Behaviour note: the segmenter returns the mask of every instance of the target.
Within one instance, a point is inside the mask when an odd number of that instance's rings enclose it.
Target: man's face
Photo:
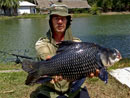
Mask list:
[[[67,20],[66,16],[53,15],[52,18],[52,23],[53,29],[55,33],[64,33],[64,32],[66,28]]]

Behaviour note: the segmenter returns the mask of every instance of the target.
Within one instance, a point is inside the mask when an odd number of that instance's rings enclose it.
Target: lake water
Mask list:
[[[115,48],[117,48],[125,58],[130,58],[130,15],[114,15],[110,16],[91,16],[79,18],[73,18],[72,27],[73,35],[80,38],[83,41],[85,41],[97,43],[106,47]],[[38,18],[32,18],[28,19],[16,19],[0,20],[0,50],[18,54],[31,56],[35,56],[35,51],[34,47],[35,43],[41,36],[45,36],[47,31],[48,31],[49,26],[48,25],[48,19]],[[0,53],[1,58],[4,57],[4,56],[5,55]]]

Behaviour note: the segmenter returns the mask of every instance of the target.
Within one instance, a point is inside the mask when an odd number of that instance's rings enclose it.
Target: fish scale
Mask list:
[[[32,69],[26,68],[28,67],[27,65],[31,62],[24,61],[22,67],[23,65],[23,70],[24,70],[29,73],[28,78],[27,76],[26,84],[30,84],[37,81],[40,77],[40,76],[47,75],[51,77],[51,76],[60,75],[65,79],[73,81],[81,78],[86,77],[90,75],[90,73],[95,73],[97,68],[99,70],[104,67],[104,66],[101,59],[101,55],[105,55],[106,57],[110,54],[114,54],[115,50],[114,53],[111,49],[105,48],[93,43],[81,42],[77,42],[65,41],[60,44],[59,45],[59,49],[57,50],[57,54],[50,59],[48,60],[37,62],[30,65],[32,65]],[[35,67],[35,66],[39,66],[40,67]]]
[[[83,52],[81,55],[80,51],[79,54],[77,50],[77,53],[74,54],[73,52],[73,48],[72,51],[69,52],[69,54],[67,54],[68,52],[64,55],[64,52],[62,56],[62,53],[61,56],[59,56],[61,60],[58,59],[57,64],[54,65],[54,67],[58,66],[59,67],[60,65],[59,71],[58,69],[56,74],[58,75],[62,75],[64,77],[62,78],[74,80],[72,79],[77,77],[74,76],[76,75],[80,78],[81,75],[82,77],[82,74],[90,73],[95,71],[96,68],[98,68],[98,66],[92,66],[93,62],[95,62],[96,59],[92,59],[94,58],[90,57],[90,60],[88,58],[86,61],[86,57],[87,59],[89,55],[85,57],[82,56],[84,56]],[[88,50],[91,51],[92,51],[92,48],[88,49],[87,51],[83,51],[86,53],[88,53]],[[66,62],[63,66],[61,62]],[[73,61],[70,60],[74,57],[75,57],[75,61],[73,58]],[[90,56],[94,53],[92,52],[90,52]],[[83,67],[85,67],[86,65],[86,70],[83,69]],[[44,72],[47,73],[49,76],[49,74],[52,75],[51,73]],[[84,61],[85,64],[83,66],[83,62],[80,61]],[[64,65],[68,65],[69,67],[66,66],[65,68]],[[88,62],[89,62],[91,63],[89,64]],[[51,65],[53,65],[52,63]],[[50,72],[49,70],[48,72]],[[71,62],[68,62],[69,61]],[[81,66],[78,66],[79,65]],[[63,68],[65,69],[62,69]],[[91,62],[90,61],[91,60]]]

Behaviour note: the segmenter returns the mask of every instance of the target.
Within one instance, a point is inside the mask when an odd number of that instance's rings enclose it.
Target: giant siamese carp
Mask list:
[[[114,49],[106,48],[94,43],[84,42],[77,42],[67,41],[63,41],[58,45],[59,47],[57,51],[57,54],[50,59],[48,60],[39,61],[35,62],[25,60],[24,62],[23,60],[22,66],[23,70],[27,72],[28,74],[25,84],[28,85],[35,83],[43,76],[46,75],[50,77],[55,76],[62,76],[64,80],[65,79],[70,81],[74,81],[82,78],[87,77],[92,73],[95,73],[97,68],[99,71],[103,68],[111,66],[116,62],[117,62],[122,58],[120,52],[116,49]]]

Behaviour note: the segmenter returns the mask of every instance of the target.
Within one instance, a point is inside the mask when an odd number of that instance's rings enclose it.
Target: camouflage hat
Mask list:
[[[59,3],[57,4],[52,4],[50,7],[50,15],[54,15],[55,14],[61,16],[70,16],[70,14],[68,14],[68,9],[67,5]]]

